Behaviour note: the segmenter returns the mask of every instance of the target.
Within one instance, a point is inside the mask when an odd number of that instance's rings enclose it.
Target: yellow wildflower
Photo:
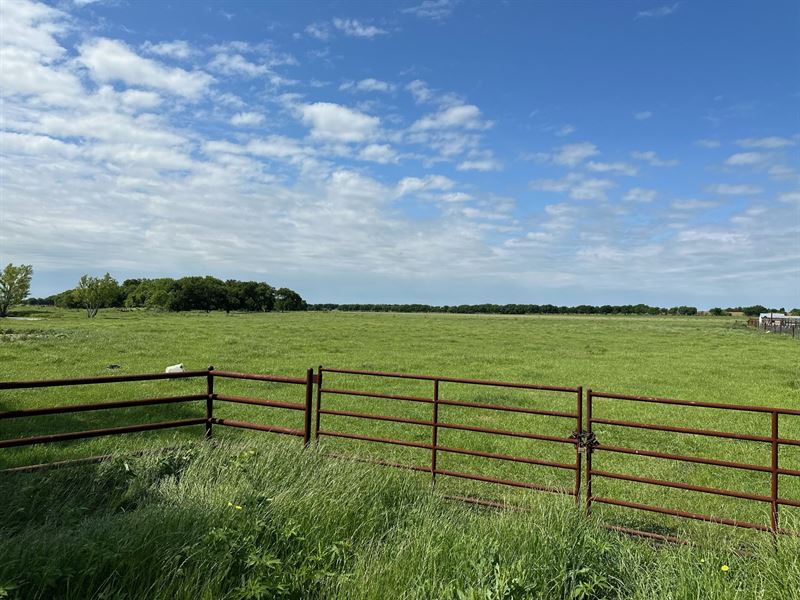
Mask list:
[[[729,566],[725,564],[721,566],[721,571],[725,572],[729,571]]]

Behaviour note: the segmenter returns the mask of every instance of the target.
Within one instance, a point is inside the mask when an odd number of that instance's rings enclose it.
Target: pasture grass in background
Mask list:
[[[166,365],[181,362],[189,369],[216,368],[303,376],[307,367],[319,365],[571,386],[582,385],[596,390],[696,400],[785,407],[800,407],[800,343],[794,339],[749,330],[732,318],[580,316],[505,316],[353,313],[274,313],[258,314],[123,312],[109,309],[90,321],[79,311],[32,309],[25,313],[39,321],[0,320],[1,379],[37,379],[162,371]],[[770,475],[597,452],[594,468],[768,495]],[[0,392],[0,411],[16,408],[205,392],[205,381],[198,379]],[[0,421],[0,438],[203,416],[203,402]],[[598,399],[595,416],[769,435],[769,416]],[[595,494],[768,524],[770,505],[626,482],[595,479]],[[769,445],[600,426],[594,429],[602,442],[769,465]],[[0,467],[162,446],[168,439],[197,440],[203,435],[201,426],[178,431],[154,432],[0,451]],[[574,475],[569,471],[440,453],[439,468],[564,487],[572,486]],[[481,450],[571,462],[575,455],[570,446],[442,429],[439,443]],[[461,423],[568,436],[575,428],[575,421],[441,406],[440,419]],[[546,393],[469,387],[443,383],[442,398],[575,410],[574,398]],[[430,442],[429,428],[325,415],[322,428]],[[324,395],[325,407],[429,419],[431,406],[377,399]],[[365,455],[429,466],[430,451],[324,438],[325,449]],[[326,374],[326,385],[430,397],[431,383]],[[300,428],[302,413],[216,402],[215,415]],[[215,391],[302,402],[303,387],[217,379]],[[676,519],[597,505],[596,512],[608,521],[670,533],[684,525]],[[493,498],[508,495],[521,502],[532,493],[440,477],[441,491]],[[215,436],[224,439],[259,439],[267,434],[215,427]],[[783,476],[779,482],[782,497],[800,498],[800,478]],[[800,417],[781,417],[781,437],[800,438]],[[800,447],[781,449],[781,466],[800,470]],[[780,515],[789,518],[800,510],[782,506]],[[406,478],[425,479],[420,474],[402,473]]]
[[[0,512],[0,592],[11,598],[84,600],[102,598],[171,600],[289,598],[500,600],[505,599],[661,599],[698,598],[788,600],[800,599],[800,539],[758,536],[743,546],[708,528],[697,546],[656,545],[607,532],[582,516],[569,502],[554,502],[550,496],[527,495],[524,512],[488,511],[445,501],[428,486],[394,470],[323,459],[316,451],[304,452],[274,436],[261,436],[256,443],[194,443],[144,456],[119,456],[106,463],[33,473],[0,475],[0,493],[7,508]]]

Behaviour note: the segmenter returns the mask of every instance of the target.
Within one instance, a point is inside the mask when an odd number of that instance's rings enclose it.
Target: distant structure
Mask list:
[[[793,316],[775,312],[759,313],[758,325],[758,329],[769,332],[786,334],[796,338],[800,332],[800,316]]]

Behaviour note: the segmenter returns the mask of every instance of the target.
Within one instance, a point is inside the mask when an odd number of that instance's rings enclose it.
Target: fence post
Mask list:
[[[586,512],[587,516],[591,516],[592,492],[592,458],[593,448],[591,443],[585,445],[586,459]],[[587,390],[586,413],[586,428],[587,438],[592,439],[592,401],[593,397],[591,388]]]
[[[314,436],[316,444],[319,444],[319,436],[321,416],[320,412],[323,380],[323,369],[322,365],[319,365],[317,376],[316,410],[315,421],[315,431]]]
[[[434,486],[436,481],[437,459],[438,431],[438,419],[439,397],[439,379],[434,379],[433,402],[432,448],[432,456],[431,463],[432,467],[431,471],[432,477],[432,483]]]
[[[582,435],[583,429],[583,391],[582,386],[577,388],[577,423],[575,443],[576,457],[575,494],[576,506],[580,507],[580,501],[581,481],[582,475],[581,471],[582,463],[581,449],[583,437]]]
[[[213,400],[214,392],[214,378],[213,373],[214,367],[209,365],[208,369],[207,382],[206,412],[205,439],[210,439],[212,436]]]
[[[314,368],[307,368],[306,383],[305,405],[304,414],[304,447],[308,448],[311,438],[311,421],[312,405],[314,376]]]
[[[779,416],[778,412],[771,412],[771,451],[771,498],[772,502],[771,519],[771,527],[774,535],[778,533],[778,487],[779,476],[778,472],[779,468],[778,421]]]

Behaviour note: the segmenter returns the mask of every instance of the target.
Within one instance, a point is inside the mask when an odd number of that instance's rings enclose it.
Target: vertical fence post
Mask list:
[[[321,415],[320,413],[323,381],[323,368],[321,364],[318,369],[317,378],[316,409],[315,422],[315,430],[314,435],[316,444],[319,444],[319,435]]]
[[[439,397],[439,380],[435,378],[434,383],[433,397],[432,442],[432,450],[431,465],[432,483],[434,486],[436,481],[437,459],[438,433],[438,419]]]
[[[312,406],[314,375],[314,368],[308,368],[306,378],[305,400],[304,419],[304,447],[308,448],[311,438],[311,426]]]
[[[778,432],[778,422],[779,412],[771,412],[771,418],[771,498],[772,502],[771,519],[771,527],[774,534],[778,534],[778,485],[779,455]]]
[[[214,378],[213,373],[214,367],[209,365],[208,369],[207,380],[206,414],[205,415],[206,419],[205,430],[205,439],[210,439],[212,436],[213,401],[214,393]]]
[[[593,448],[591,443],[585,444],[586,460],[586,483],[585,487],[586,499],[586,512],[587,516],[591,516],[592,492],[592,456]],[[592,435],[592,401],[593,397],[591,388],[587,390],[586,413],[586,426],[587,438],[591,439]]]
[[[582,387],[578,387],[577,392],[577,423],[575,443],[576,457],[576,462],[575,485],[574,489],[576,504],[579,508],[581,499],[580,496],[582,472],[582,458],[581,454],[582,450],[581,446],[583,437],[583,391]]]

